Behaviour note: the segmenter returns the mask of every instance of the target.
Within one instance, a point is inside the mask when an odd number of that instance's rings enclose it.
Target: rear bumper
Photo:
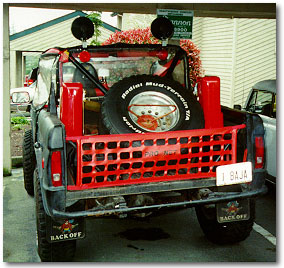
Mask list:
[[[194,200],[181,202],[162,204],[156,205],[152,205],[140,207],[122,208],[119,207],[114,209],[102,210],[101,209],[95,210],[82,211],[74,212],[64,212],[52,209],[52,216],[56,218],[71,218],[93,216],[98,217],[114,215],[123,214],[131,212],[139,212],[152,210],[164,208],[185,207],[194,207],[200,205],[213,204],[231,201],[234,200],[238,200],[242,199],[253,198],[266,193],[267,189],[265,185],[260,189],[256,190],[247,192],[237,193],[225,193],[221,195],[211,198],[198,200]]]
[[[201,199],[170,203],[156,204],[139,207],[126,207],[125,204],[117,205],[113,208],[109,209],[95,208],[89,210],[85,210],[72,212],[68,212],[64,210],[60,210],[48,205],[50,202],[46,201],[47,210],[52,218],[72,218],[92,216],[99,217],[124,214],[129,213],[138,213],[138,212],[155,210],[165,208],[192,207],[203,205],[212,204],[257,197],[266,193],[267,189],[264,182],[266,172],[263,170],[257,170],[254,174],[253,182],[247,186],[245,190],[241,192],[228,192],[222,187],[218,187],[218,192],[213,192],[208,196]],[[189,190],[211,188],[216,186],[216,178],[207,178],[205,179],[188,180],[169,182],[146,184],[140,184],[116,187],[109,187],[79,191],[70,191],[66,192],[66,197],[65,202],[73,203],[83,199],[110,197],[140,194],[151,194],[172,191]],[[52,192],[52,189],[44,189],[50,192]]]

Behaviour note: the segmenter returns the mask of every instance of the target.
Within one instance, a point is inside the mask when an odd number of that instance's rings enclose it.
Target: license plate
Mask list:
[[[252,181],[252,166],[251,162],[241,162],[243,163],[229,164],[231,165],[218,166],[216,170],[216,185],[219,186],[230,185],[243,183],[247,183]]]

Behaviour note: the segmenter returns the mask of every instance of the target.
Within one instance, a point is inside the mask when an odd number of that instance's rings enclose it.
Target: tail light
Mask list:
[[[29,79],[28,82],[28,86],[30,86],[34,81],[35,80]]]
[[[264,144],[263,137],[255,137],[255,168],[258,169],[263,168],[264,166]]]
[[[62,173],[61,152],[59,151],[53,151],[51,157],[51,177],[53,186],[57,187],[58,186],[62,186]]]

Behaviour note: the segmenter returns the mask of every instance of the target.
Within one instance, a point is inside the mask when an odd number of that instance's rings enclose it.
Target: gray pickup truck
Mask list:
[[[264,80],[257,83],[253,86],[249,94],[243,109],[246,111],[258,114],[262,119],[265,130],[265,143],[266,151],[265,149],[266,157],[266,161],[265,165],[267,172],[267,180],[272,183],[276,185],[277,165],[276,167],[277,162],[276,155],[277,157],[276,145],[277,141],[276,116],[276,98],[277,94],[276,87],[276,82],[275,78],[270,80]]]

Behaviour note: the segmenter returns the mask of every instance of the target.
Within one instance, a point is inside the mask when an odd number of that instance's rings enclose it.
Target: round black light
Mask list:
[[[94,25],[92,21],[86,17],[79,17],[74,20],[72,24],[71,29],[73,36],[78,39],[81,40],[85,41],[93,36],[94,32]]]
[[[170,20],[164,17],[159,17],[154,20],[151,25],[151,31],[154,37],[158,38],[156,39],[164,40],[169,39],[173,36],[174,32],[174,27]]]

